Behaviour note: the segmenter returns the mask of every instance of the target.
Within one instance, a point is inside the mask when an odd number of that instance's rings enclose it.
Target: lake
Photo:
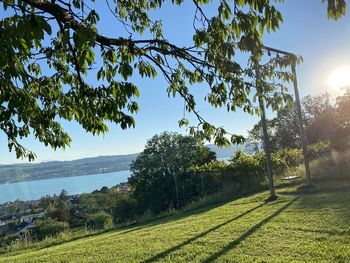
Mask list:
[[[85,193],[91,192],[95,190],[100,189],[104,186],[111,187],[122,182],[126,182],[131,172],[127,170],[123,171],[101,174],[96,174],[80,176],[69,177],[48,179],[4,184],[0,184],[0,204],[18,199],[23,201],[36,200],[45,195],[50,195],[59,194],[63,189],[67,191],[69,195]]]

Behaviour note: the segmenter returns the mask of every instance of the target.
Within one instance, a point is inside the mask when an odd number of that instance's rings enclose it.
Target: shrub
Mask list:
[[[256,185],[261,183],[264,179],[264,164],[260,160],[261,156],[251,156],[244,153],[243,151],[239,150],[235,154],[230,160],[230,165],[234,176],[242,183],[244,188],[249,188]]]
[[[272,154],[271,159],[272,164],[274,172],[278,174],[285,172],[287,169],[300,165],[303,161],[303,157],[302,150],[298,149],[295,149],[287,148],[285,149],[279,150]]]
[[[308,150],[309,158],[312,160],[322,157],[330,157],[331,153],[331,146],[329,142],[321,141],[319,142],[308,146]]]
[[[111,215],[107,213],[100,211],[102,212],[96,212],[98,213],[88,215],[86,221],[88,227],[99,229],[107,229],[113,227],[113,219]]]
[[[67,231],[69,228],[69,224],[65,222],[59,222],[50,218],[48,218],[44,220],[40,220],[36,221],[36,226],[35,231],[39,239],[42,239],[46,237],[59,235],[57,234]]]
[[[134,219],[138,213],[138,206],[137,201],[133,198],[129,196],[127,196],[123,199],[119,200],[116,206],[113,211],[113,217],[115,222],[118,223],[123,223]]]

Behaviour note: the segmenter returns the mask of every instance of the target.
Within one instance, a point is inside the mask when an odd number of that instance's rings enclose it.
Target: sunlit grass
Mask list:
[[[208,207],[194,212],[180,214],[152,222],[146,226],[128,228],[123,230],[115,231],[27,253],[23,253],[13,256],[0,258],[4,262],[157,262],[209,262],[213,261],[224,262],[260,261],[273,262],[288,262],[292,261],[309,262],[350,262],[350,230],[349,226],[350,212],[350,191],[339,190],[337,183],[333,183],[334,188],[330,189],[326,183],[319,183],[314,193],[304,193],[296,187],[278,190],[279,200],[269,203],[264,201],[268,196],[267,192],[257,194],[220,205]]]

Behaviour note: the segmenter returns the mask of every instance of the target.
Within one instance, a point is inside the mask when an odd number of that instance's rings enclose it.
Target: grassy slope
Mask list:
[[[337,188],[332,187],[312,194],[302,194],[291,189],[282,189],[279,194],[280,198],[276,201],[268,203],[263,201],[269,196],[266,192],[254,195],[214,207],[210,207],[189,213],[156,221],[146,226],[130,228],[74,241],[44,249],[11,256],[0,256],[0,262],[154,262],[158,261],[167,262],[240,262],[244,261],[289,262],[293,261],[300,262],[350,262],[350,193],[349,188]]]

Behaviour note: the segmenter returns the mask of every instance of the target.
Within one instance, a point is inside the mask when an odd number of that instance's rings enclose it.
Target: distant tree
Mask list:
[[[56,206],[56,202],[54,198],[48,195],[44,196],[42,196],[39,201],[39,207],[45,211],[48,212],[50,212],[54,210]]]
[[[350,88],[347,88],[345,94],[337,97],[336,101],[335,110],[336,123],[333,135],[331,141],[334,148],[340,151],[344,151],[350,148],[350,92]]]
[[[254,125],[252,129],[248,131],[248,144],[253,153],[257,153],[261,151],[263,146],[262,141],[263,143],[263,134],[262,130],[261,121],[260,121]],[[268,128],[268,132],[269,144],[270,150],[273,151],[277,149],[278,148],[277,143],[274,136],[275,134],[275,130],[276,126],[275,119],[271,120],[266,120]]]
[[[306,138],[308,144],[313,144],[322,141],[330,141],[336,122],[337,117],[333,106],[330,101],[329,95],[326,93],[318,96],[306,96],[302,101],[302,109],[303,121],[305,125]],[[299,131],[299,123],[297,117],[295,105],[288,105],[278,110],[276,117],[268,121],[269,145],[272,151],[274,152],[280,149],[291,148],[300,148],[301,146]],[[263,139],[262,134],[261,124],[259,121],[249,132],[248,141],[259,148]]]
[[[145,209],[150,209],[157,212],[172,206],[179,206],[181,202],[184,193],[185,185],[184,181],[190,180],[188,172],[189,168],[196,165],[201,165],[209,162],[215,158],[215,154],[192,137],[184,136],[174,133],[169,133],[165,132],[161,134],[153,136],[147,143],[143,152],[140,153],[136,159],[131,165],[131,170],[132,174],[128,181],[134,190],[133,194],[139,205]]]
[[[330,97],[328,93],[323,94],[318,96],[306,96],[303,100],[302,104],[303,108],[304,121],[306,128],[306,135],[308,144],[312,144],[316,143],[320,141],[329,141],[331,137],[335,127],[337,118],[334,107],[330,101]]]
[[[69,198],[69,197],[66,191],[64,190],[63,189],[57,199],[55,209],[49,213],[49,216],[54,219],[61,222],[68,222],[70,221],[69,202],[68,204]]]
[[[79,207],[84,209],[89,213],[96,213],[100,211],[103,211],[112,214],[114,209],[118,205],[120,201],[126,198],[127,197],[124,197],[129,195],[129,193],[125,193],[121,192],[116,189],[108,189],[107,187],[103,187],[100,191],[96,191],[92,193],[87,194],[83,194],[79,196]]]
[[[19,213],[21,209],[21,204],[22,202],[18,199],[15,200],[15,201],[11,203],[8,207],[8,210],[10,214]]]

